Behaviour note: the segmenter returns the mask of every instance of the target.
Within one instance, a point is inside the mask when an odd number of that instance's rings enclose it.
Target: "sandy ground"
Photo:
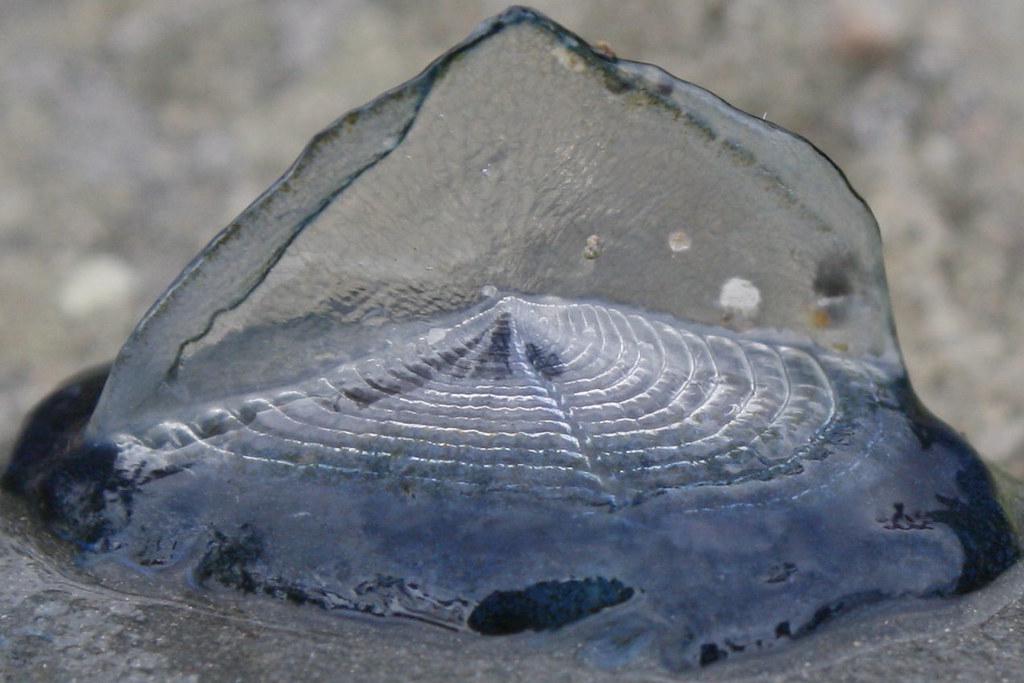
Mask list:
[[[410,77],[484,18],[503,9],[503,3],[444,0],[436,3],[294,0],[288,2],[73,0],[66,1],[4,0],[0,5],[0,452],[6,451],[24,414],[54,384],[81,367],[111,358],[145,308],[204,244],[286,168],[308,138],[343,112]],[[1024,61],[1024,4],[859,0],[844,2],[536,2],[535,6],[590,40],[605,40],[622,57],[654,62],[810,139],[836,160],[879,217],[900,336],[912,377],[927,405],[967,435],[985,456],[1024,476],[1024,358],[1015,345],[1024,335],[1024,83],[1018,73]]]

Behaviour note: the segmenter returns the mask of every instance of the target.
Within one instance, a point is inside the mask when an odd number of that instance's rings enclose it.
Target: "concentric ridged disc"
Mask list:
[[[436,328],[392,355],[364,358],[290,390],[216,406],[193,424],[163,422],[127,449],[127,459],[153,448],[177,462],[214,457],[253,459],[355,475],[387,475],[474,488],[519,490],[554,496],[642,495],[662,489],[708,484],[721,485],[799,471],[801,457],[816,457],[815,448],[836,419],[838,399],[824,359],[796,347],[766,343],[609,306],[509,297],[447,329]]]

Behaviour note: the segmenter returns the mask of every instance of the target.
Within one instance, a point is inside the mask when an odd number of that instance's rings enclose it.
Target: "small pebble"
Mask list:
[[[84,317],[102,310],[116,309],[127,306],[136,280],[136,275],[130,267],[118,258],[108,255],[97,255],[80,262],[68,272],[58,295],[58,305],[63,313],[72,317]]]

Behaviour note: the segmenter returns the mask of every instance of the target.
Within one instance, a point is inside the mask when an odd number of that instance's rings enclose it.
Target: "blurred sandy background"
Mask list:
[[[133,0],[0,0],[0,450],[6,452],[24,413],[54,384],[85,365],[111,359],[138,317],[195,252],[286,168],[309,137],[340,114],[408,78],[505,4],[453,0],[440,2]],[[1024,3],[850,2],[538,2],[533,5],[592,41],[605,39],[620,56],[659,64],[681,77],[701,84],[740,107],[803,134],[833,157],[874,209],[882,228],[896,317],[912,375],[927,404],[967,435],[984,454],[1024,475],[1024,315],[1024,40]]]

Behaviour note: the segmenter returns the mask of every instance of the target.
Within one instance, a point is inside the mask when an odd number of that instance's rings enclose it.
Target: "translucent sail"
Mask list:
[[[527,10],[512,10],[491,21],[408,83],[342,118],[315,138],[289,171],[207,247],[149,311],[119,354],[90,431],[98,433],[130,424],[148,413],[308,377],[373,350],[377,339],[419,335],[422,321],[472,307],[493,291],[605,301],[741,331],[757,328],[847,354],[898,362],[876,223],[839,171],[808,142],[735,109],[706,91],[650,66],[598,55],[572,34]]]

